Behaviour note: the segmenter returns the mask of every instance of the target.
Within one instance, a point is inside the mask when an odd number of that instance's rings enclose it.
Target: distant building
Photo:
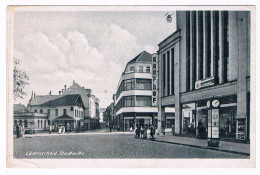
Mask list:
[[[111,103],[105,110],[103,116],[103,118],[104,116],[103,121],[107,124],[113,125],[112,124],[114,117],[113,118],[114,114],[114,103]]]
[[[29,112],[29,111],[24,105],[20,104],[14,104],[13,107],[13,121],[14,126],[19,125],[20,125],[25,129],[25,133],[33,133],[42,132],[46,130],[48,126],[48,118],[47,114],[42,114],[33,112]]]
[[[74,129],[78,127],[83,127],[84,123],[84,107],[81,96],[79,94],[63,95],[54,95],[48,94],[50,95],[41,95],[32,97],[29,102],[28,107],[31,113],[33,113],[47,116],[48,122],[45,124],[44,122],[44,128],[45,130],[48,125],[52,125],[54,130],[58,130],[56,129],[61,125],[65,126],[66,129],[69,126],[73,128]]]
[[[28,110],[24,105],[19,103],[20,104],[14,104],[13,107],[13,112],[16,113],[21,113],[28,112]]]
[[[100,121],[99,119],[100,123],[102,123],[104,122],[104,113],[106,109],[105,108],[101,108],[99,109],[100,113]]]
[[[92,94],[91,89],[89,89],[82,87],[74,81],[73,80],[73,84],[68,89],[65,84],[64,89],[58,93],[63,95],[74,94],[80,94],[85,108],[84,113],[84,125],[87,130],[90,129],[94,129],[99,128],[99,119],[100,115],[99,106],[99,99],[95,97],[96,96]]]
[[[154,56],[147,52],[143,51],[134,58],[128,62],[122,75],[119,81],[116,94],[114,98],[115,109],[115,113],[114,124],[121,130],[129,130],[131,127],[135,129],[137,125],[141,126],[155,124],[153,125],[157,126],[158,117],[157,96],[157,55],[155,54]],[[174,122],[174,111],[167,111],[167,120],[168,124],[167,127],[171,127]],[[152,62],[154,58],[154,63]]]

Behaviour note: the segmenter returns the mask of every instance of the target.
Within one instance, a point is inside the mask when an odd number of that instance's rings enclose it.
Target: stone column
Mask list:
[[[163,89],[163,72],[165,68],[163,68],[163,63],[162,65],[163,59],[162,53],[161,52],[158,56],[158,69],[159,67],[158,74],[158,78],[159,82],[157,83],[159,84],[158,87],[158,116],[158,134],[160,134],[161,133],[163,129],[162,127],[162,123],[163,117],[165,113],[165,107],[162,106]]]
[[[176,83],[174,84],[175,94],[175,134],[180,136],[182,128],[181,126],[182,122],[182,112],[180,96],[180,88],[181,90],[180,83],[181,79],[180,70],[181,64],[182,64],[179,52],[180,52],[180,48],[179,44],[181,43],[177,43],[175,46],[174,60],[175,60],[174,68],[175,80]]]
[[[219,14],[219,61],[220,59],[219,64],[219,82],[220,84],[224,83],[224,45],[223,41],[224,42],[223,38],[224,30],[224,24],[223,26],[224,19],[224,15],[222,11],[218,12]]]
[[[237,91],[237,118],[244,119],[246,119],[245,124],[245,138],[247,138],[247,104],[247,89],[246,85],[247,79],[246,81],[247,72],[247,68],[248,68],[247,64],[251,64],[247,61],[249,60],[248,56],[249,48],[248,41],[250,40],[249,36],[248,25],[247,21],[249,16],[248,12],[244,12],[240,11],[242,12],[236,12],[238,17],[237,20],[238,25],[237,31],[238,29],[238,70]]]

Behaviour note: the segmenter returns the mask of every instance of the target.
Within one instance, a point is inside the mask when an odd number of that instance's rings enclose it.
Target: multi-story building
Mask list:
[[[46,120],[44,122],[44,127],[45,131],[48,125],[52,125],[54,130],[58,130],[56,129],[61,125],[65,126],[67,128],[69,124],[72,128],[81,127],[82,129],[84,122],[84,107],[81,96],[79,94],[61,95],[54,95],[48,94],[50,95],[41,95],[32,97],[28,105],[30,112],[37,114],[43,114],[47,116]],[[48,118],[48,123],[47,121]]]
[[[63,95],[72,94],[80,94],[85,108],[84,113],[84,125],[86,130],[91,129],[95,129],[99,127],[99,99],[94,96],[91,91],[91,89],[89,89],[82,87],[77,83],[74,80],[73,83],[68,89],[65,84],[64,89],[58,93]]]
[[[211,105],[212,100],[216,99],[219,102],[214,105],[219,105],[219,130],[216,131],[221,139],[240,140],[249,140],[250,102],[250,12],[246,11],[177,11],[176,15],[177,27],[177,31],[172,34],[160,43],[158,52],[159,60],[159,124],[159,131],[163,130],[163,123],[165,120],[165,108],[170,106],[175,108],[175,134],[198,135],[198,123],[200,123],[205,127],[207,132],[208,124],[208,109]]]
[[[157,102],[157,86],[153,79],[157,79],[153,76],[152,72],[153,68],[153,57],[149,52],[143,51],[138,55],[130,61],[127,64],[118,84],[117,91],[114,100],[116,111],[114,120],[114,124],[121,130],[129,130],[131,126],[134,129],[138,125],[144,126],[145,125],[157,124],[157,115],[158,111]],[[174,118],[174,113],[167,113],[169,121],[173,124]],[[155,93],[153,96],[153,89],[154,88]],[[155,55],[155,63],[157,58]],[[157,73],[156,69],[154,73]]]

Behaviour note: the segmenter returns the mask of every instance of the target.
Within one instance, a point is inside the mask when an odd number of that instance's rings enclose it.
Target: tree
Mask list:
[[[24,99],[22,98],[28,94],[24,92],[24,89],[26,85],[30,85],[29,84],[28,82],[29,78],[25,71],[24,71],[19,68],[20,62],[20,60],[15,58],[14,59],[13,79],[13,90],[14,100],[18,99],[19,98]]]

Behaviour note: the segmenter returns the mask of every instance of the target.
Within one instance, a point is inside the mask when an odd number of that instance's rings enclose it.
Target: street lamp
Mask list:
[[[167,16],[166,19],[167,22],[170,23],[172,22],[172,15],[174,14],[170,14],[168,13],[164,16]]]

